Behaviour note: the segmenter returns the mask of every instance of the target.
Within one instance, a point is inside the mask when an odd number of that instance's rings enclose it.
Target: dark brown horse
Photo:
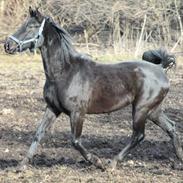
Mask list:
[[[32,10],[30,7],[29,11],[30,15],[28,19],[17,32],[8,38],[5,44],[5,48],[6,52],[12,54],[16,52],[21,52],[27,49],[32,50],[36,48],[40,49],[42,57],[46,79],[44,90],[44,96],[47,106],[45,113],[38,128],[34,139],[26,156],[20,165],[25,165],[33,156],[41,139],[44,135],[47,128],[51,126],[57,117],[62,113],[67,114],[70,118],[73,145],[82,155],[85,159],[95,165],[96,167],[103,168],[103,163],[97,156],[92,154],[82,145],[81,138],[83,123],[85,114],[89,114],[106,113],[120,109],[130,104],[132,105],[133,131],[131,139],[124,149],[110,162],[111,166],[115,169],[117,162],[123,160],[130,150],[135,147],[138,143],[144,139],[145,122],[149,119],[162,128],[172,139],[176,154],[179,159],[183,161],[183,154],[180,142],[175,130],[175,123],[169,119],[162,111],[160,106],[169,89],[169,82],[162,68],[150,63],[135,61],[104,65],[95,62],[85,55],[79,54],[73,47],[68,35],[64,29],[57,26],[52,19],[44,16],[37,10]]]

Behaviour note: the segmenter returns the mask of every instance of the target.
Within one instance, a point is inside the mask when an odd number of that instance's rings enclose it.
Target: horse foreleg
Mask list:
[[[25,168],[27,163],[28,163],[30,159],[31,160],[37,149],[38,145],[43,137],[45,133],[45,130],[49,127],[50,127],[52,123],[53,123],[56,118],[56,115],[48,108],[46,108],[46,110],[42,119],[38,127],[34,138],[28,152],[26,156],[23,160],[20,165],[20,168]]]
[[[82,116],[80,112],[73,112],[70,117],[71,127],[72,137],[72,141],[73,145],[81,154],[85,159],[86,160],[94,165],[99,168],[104,169],[102,162],[97,156],[90,153],[87,150],[82,144],[81,139],[82,130],[83,126],[84,116],[83,114]]]
[[[181,162],[183,163],[183,151],[181,145],[180,140],[177,134],[175,126],[175,122],[171,120],[165,115],[161,109],[160,109],[156,111],[155,111],[150,115],[149,119],[152,121],[167,133],[171,139],[172,139],[176,155]]]

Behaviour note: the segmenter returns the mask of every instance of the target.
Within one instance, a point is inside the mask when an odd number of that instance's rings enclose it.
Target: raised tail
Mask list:
[[[146,51],[143,53],[142,58],[144,60],[152,63],[161,65],[164,69],[168,69],[175,65],[176,65],[176,59],[174,55],[168,53],[166,49],[161,48],[157,50],[152,50]]]

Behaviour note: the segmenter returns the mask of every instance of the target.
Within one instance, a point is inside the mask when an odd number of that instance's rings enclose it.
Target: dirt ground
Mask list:
[[[17,173],[14,171],[6,171],[6,168],[15,167],[24,157],[30,145],[37,126],[44,112],[46,106],[42,96],[42,90],[44,83],[44,75],[41,61],[32,57],[16,56],[0,56],[0,152],[0,183],[22,182],[27,183],[31,182],[36,183],[40,182],[45,183],[71,183],[76,182],[99,183],[113,183],[142,182],[146,183],[171,182],[183,183],[183,171],[175,168],[173,163],[177,162],[171,142],[164,132],[149,121],[146,126],[146,139],[136,149],[132,151],[124,161],[120,163],[114,172],[107,171],[103,172],[84,161],[80,154],[72,147],[70,139],[71,139],[69,119],[66,115],[61,115],[55,124],[55,130],[54,134],[48,133],[42,141],[42,145],[39,148],[30,167],[24,172]],[[129,140],[131,133],[131,107],[126,108],[108,115],[90,115],[86,116],[83,132],[83,142],[87,149],[96,154],[103,159],[111,158],[121,150]],[[178,131],[183,145],[183,66],[179,66],[176,71],[172,71],[168,73],[171,84],[171,89],[164,103],[164,108],[169,117],[176,121]]]

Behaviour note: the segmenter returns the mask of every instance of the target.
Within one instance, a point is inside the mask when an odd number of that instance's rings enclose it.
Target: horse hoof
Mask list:
[[[100,158],[96,157],[98,156],[92,155],[92,159],[91,163],[96,167],[102,170],[103,172],[105,169],[105,168],[102,161],[101,162]]]
[[[177,170],[181,170],[182,172],[183,168],[183,164],[181,163],[173,163],[172,165],[172,169]]]
[[[16,172],[21,172],[26,170],[27,169],[27,165],[29,161],[29,159],[28,158],[24,158],[16,168]]]
[[[95,166],[103,171],[105,171],[105,168],[101,160],[99,158],[94,164]]]
[[[15,170],[17,173],[26,171],[27,169],[27,165],[23,164],[25,165],[21,165],[17,167],[16,168]]]
[[[106,169],[111,172],[115,171],[117,165],[117,161],[115,160],[108,159],[106,164],[108,164],[106,166],[108,167]]]

